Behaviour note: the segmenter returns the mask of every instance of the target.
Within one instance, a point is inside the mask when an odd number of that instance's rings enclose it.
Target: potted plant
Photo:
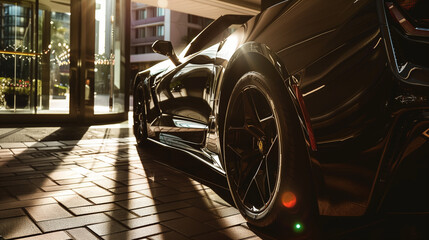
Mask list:
[[[8,108],[14,108],[14,99],[16,99],[16,108],[24,108],[28,105],[30,93],[30,82],[28,81],[17,79],[15,83],[12,78],[0,78],[1,92],[4,97],[4,99],[5,103]]]

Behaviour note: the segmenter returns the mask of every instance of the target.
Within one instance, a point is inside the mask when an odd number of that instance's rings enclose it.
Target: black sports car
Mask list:
[[[251,224],[262,227],[278,223],[305,232],[319,215],[338,216],[361,216],[369,214],[404,212],[429,212],[429,0],[288,0],[272,6],[256,16],[223,15],[203,30],[177,57],[169,41],[156,41],[152,47],[155,52],[165,55],[170,59],[137,74],[134,85],[134,131],[139,145],[151,140],[167,146],[185,151],[225,176],[237,208]]]

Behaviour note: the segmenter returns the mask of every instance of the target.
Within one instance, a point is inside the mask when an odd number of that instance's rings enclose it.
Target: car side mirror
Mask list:
[[[172,45],[170,41],[158,40],[152,44],[152,48],[155,53],[158,53],[167,56],[176,66],[180,64],[181,64],[178,58],[175,53]]]

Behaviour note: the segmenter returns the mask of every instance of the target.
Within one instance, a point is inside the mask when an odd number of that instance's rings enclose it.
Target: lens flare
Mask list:
[[[297,222],[299,223],[295,223],[294,227],[294,231],[297,232],[302,232],[303,231],[303,227],[301,223]]]
[[[282,204],[287,208],[293,208],[296,204],[297,200],[295,194],[291,192],[285,192],[282,196]]]

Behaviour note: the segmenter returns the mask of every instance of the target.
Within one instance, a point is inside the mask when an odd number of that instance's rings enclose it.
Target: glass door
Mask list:
[[[69,71],[70,67],[70,1],[45,1],[37,5],[35,1],[1,1],[0,6],[0,113],[12,114],[16,113],[35,114],[55,113],[68,114],[70,106]]]
[[[125,93],[124,80],[121,76],[121,48],[122,39],[121,30],[121,20],[120,16],[121,6],[119,0],[95,0],[96,5],[95,14],[95,51],[94,74],[94,114],[120,113],[124,112],[124,105]]]
[[[43,114],[62,114],[69,113],[70,99],[70,8],[70,1],[63,1],[42,1],[39,6],[38,15],[38,31],[39,63],[38,87],[37,112]]]
[[[0,113],[30,113],[34,111],[34,96],[36,89],[35,74],[34,70],[36,65],[37,53],[35,50],[35,23],[35,4],[31,2],[8,2],[0,3],[0,96]]]

